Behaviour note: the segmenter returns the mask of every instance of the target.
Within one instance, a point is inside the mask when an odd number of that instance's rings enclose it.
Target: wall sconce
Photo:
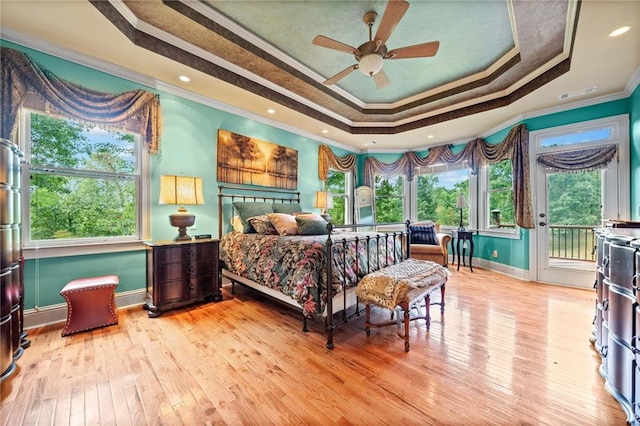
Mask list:
[[[169,216],[171,225],[178,228],[179,232],[178,236],[173,239],[177,241],[182,240],[189,240],[192,238],[186,233],[186,228],[192,226],[195,222],[195,215],[188,213],[184,205],[200,205],[204,204],[202,185],[202,178],[168,175],[161,176],[159,204],[167,204],[180,205],[178,212]]]
[[[460,222],[459,226],[458,231],[465,231],[465,228],[463,222],[463,209],[468,208],[468,203],[465,195],[463,194],[459,194],[457,198],[456,204],[456,208],[460,209]]]
[[[333,208],[333,199],[332,194],[326,191],[317,191],[315,194],[315,201],[314,208],[321,208],[321,215],[327,222],[330,221],[330,215],[326,213],[326,209],[330,209]]]

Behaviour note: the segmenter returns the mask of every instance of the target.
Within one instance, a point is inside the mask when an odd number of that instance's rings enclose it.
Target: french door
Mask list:
[[[543,152],[572,154],[586,148],[617,145],[617,155],[604,166],[595,170],[583,170],[565,171],[551,170],[533,161],[532,170],[535,196],[534,200],[535,226],[530,232],[531,246],[530,271],[536,281],[575,287],[592,288],[595,275],[595,257],[593,250],[595,243],[593,228],[600,227],[604,220],[619,219],[628,219],[628,170],[626,157],[628,149],[624,141],[628,139],[628,127],[624,126],[626,115],[616,119],[603,120],[571,126],[549,136],[538,134],[531,138],[538,149],[531,158],[535,158]],[[545,152],[544,139],[553,140],[553,145]],[[561,137],[576,141],[563,144]],[[591,132],[596,140],[591,142],[587,136]]]

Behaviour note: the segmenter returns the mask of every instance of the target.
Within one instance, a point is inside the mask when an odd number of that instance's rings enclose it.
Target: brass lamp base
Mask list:
[[[178,228],[179,233],[174,239],[175,241],[190,240],[192,239],[187,233],[186,228],[192,226],[195,222],[195,215],[186,212],[186,208],[184,212],[180,211],[169,216],[171,225]]]

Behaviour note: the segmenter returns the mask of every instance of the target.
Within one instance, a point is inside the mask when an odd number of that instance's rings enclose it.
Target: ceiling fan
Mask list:
[[[398,59],[432,57],[437,53],[439,46],[439,41],[434,41],[388,50],[386,42],[401,19],[409,8],[409,2],[400,0],[389,0],[376,34],[372,38],[372,27],[378,15],[375,11],[370,11],[364,14],[363,21],[369,28],[369,40],[356,48],[319,34],[311,41],[315,45],[353,54],[357,60],[356,64],[350,66],[324,81],[324,85],[333,85],[356,69],[360,70],[364,74],[372,77],[378,89],[388,86],[390,81],[383,69],[383,59]]]

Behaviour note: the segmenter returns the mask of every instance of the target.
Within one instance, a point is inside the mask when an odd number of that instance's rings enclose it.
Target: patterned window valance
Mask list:
[[[617,145],[606,145],[608,146],[597,147],[565,152],[541,154],[537,157],[537,162],[546,168],[553,171],[571,171],[575,172],[582,171],[590,171],[604,168],[615,156],[617,152]]]
[[[396,175],[405,175],[409,181],[414,179],[416,168],[429,166],[438,163],[458,164],[467,161],[473,173],[476,173],[481,166],[498,162],[511,157],[514,180],[514,204],[516,211],[516,222],[520,227],[530,229],[534,227],[531,199],[529,160],[528,153],[528,132],[525,125],[520,125],[513,128],[501,143],[492,145],[480,138],[473,140],[466,144],[460,152],[454,153],[449,145],[431,148],[427,156],[421,159],[415,152],[407,152],[400,159],[393,163],[383,163],[372,157],[365,159],[364,166],[364,184],[373,188],[375,175],[391,176]]]
[[[356,154],[350,154],[343,157],[339,157],[326,145],[319,145],[318,166],[319,179],[322,181],[326,181],[330,167],[331,168],[338,170],[342,172],[355,171],[356,163]]]
[[[34,93],[40,97],[56,111],[70,118],[89,123],[118,126],[133,129],[142,135],[151,153],[158,152],[161,128],[161,117],[159,95],[143,90],[131,91],[115,95],[85,88],[61,79],[18,50],[2,47],[0,51],[2,73],[0,124],[0,138],[10,139],[15,128],[18,111],[29,93]]]

